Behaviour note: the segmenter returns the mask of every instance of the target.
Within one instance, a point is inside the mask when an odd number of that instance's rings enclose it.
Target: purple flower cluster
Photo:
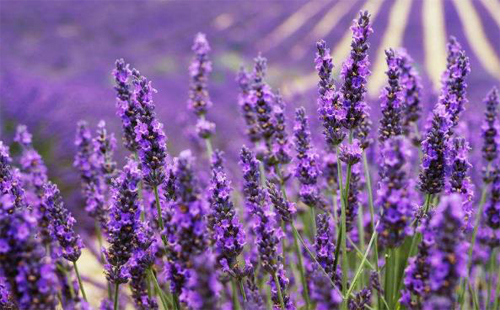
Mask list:
[[[141,162],[141,168],[145,182],[152,187],[160,185],[163,181],[164,177],[164,168],[166,155],[166,137],[163,130],[163,124],[159,122],[154,111],[155,107],[152,98],[153,93],[157,91],[152,87],[150,82],[136,70],[133,70],[133,84],[135,88],[132,99],[135,105],[141,111],[137,118],[137,124],[134,129],[135,137],[138,147],[137,151]]]
[[[260,56],[255,59],[255,64],[252,76],[253,80],[252,79],[251,89],[248,95],[248,99],[247,99],[253,108],[260,133],[265,142],[269,144],[269,142],[275,131],[275,125],[272,118],[274,96],[269,85],[265,83],[264,79],[266,74],[267,66],[267,60]]]
[[[429,194],[435,194],[440,192],[444,189],[445,181],[446,158],[447,148],[447,143],[452,123],[444,105],[438,103],[432,113],[432,118],[424,140],[422,142],[422,151],[423,155],[418,187],[423,192]]]
[[[102,174],[107,185],[111,185],[113,179],[116,175],[117,164],[114,160],[113,155],[116,148],[116,141],[115,137],[113,133],[108,134],[106,127],[106,123],[101,120],[98,124],[95,138],[93,139],[93,143],[95,155],[95,161],[97,168],[97,173]]]
[[[364,100],[367,78],[370,74],[368,56],[367,52],[369,45],[367,42],[368,37],[373,31],[370,24],[370,15],[367,11],[359,12],[359,18],[353,21],[353,25],[351,28],[353,34],[352,36],[351,51],[348,59],[344,62],[340,73],[343,80],[343,84],[340,90],[341,94],[341,101],[346,114],[343,124],[346,129],[354,129],[358,127],[363,117],[366,104]]]
[[[301,186],[299,195],[302,202],[312,207],[322,207],[322,203],[317,182],[320,167],[319,158],[311,143],[311,134],[309,130],[308,119],[304,108],[303,107],[296,110],[296,116],[294,130],[297,163],[295,170],[295,176],[299,181]]]
[[[82,189],[85,200],[85,211],[100,224],[104,228],[106,228],[107,216],[107,210],[104,192],[105,188],[101,177],[102,173],[99,170],[99,165],[102,163],[98,163],[95,148],[90,130],[87,123],[83,121],[80,121],[77,126],[77,132],[75,140],[75,144],[77,148],[77,152],[74,161],[74,165],[79,171],[82,184]]]
[[[334,270],[335,252],[335,246],[333,242],[334,235],[331,222],[329,216],[326,214],[318,214],[316,220],[316,224],[317,230],[315,238],[314,248],[316,253],[316,259],[325,272],[329,275],[330,278],[337,286],[340,290],[342,288],[341,277],[341,269]],[[324,288],[319,287],[321,291]]]
[[[468,142],[462,137],[456,137],[448,143],[452,144],[448,148],[449,152],[448,157],[448,163],[447,165],[449,170],[448,175],[447,193],[457,193],[461,195],[463,203],[463,208],[465,228],[469,231],[472,227],[473,207],[473,198],[474,194],[472,181],[468,173],[472,166],[468,160],[468,156],[470,149]]]
[[[133,90],[130,84],[130,80],[132,73],[129,68],[129,64],[126,64],[123,58],[115,61],[115,69],[113,70],[113,74],[116,84],[115,88],[117,95],[116,102],[117,114],[122,120],[124,146],[131,151],[135,151],[137,148],[137,144],[135,136],[135,126],[137,125],[138,109],[132,100],[132,94]]]
[[[260,128],[257,122],[257,118],[252,104],[250,101],[249,95],[251,90],[251,85],[252,76],[246,71],[244,67],[241,67],[237,74],[236,81],[240,89],[240,92],[238,96],[238,103],[247,128],[246,129],[246,134],[252,142],[256,142],[261,139]]]
[[[448,48],[447,69],[442,78],[443,88],[439,100],[446,108],[454,127],[458,124],[460,114],[465,110],[465,106],[467,102],[466,93],[467,86],[465,79],[470,72],[470,68],[469,59],[455,37],[450,37],[447,47]]]
[[[415,196],[412,190],[412,183],[409,177],[409,169],[408,160],[411,155],[410,146],[407,140],[401,136],[390,138],[384,141],[381,147],[380,166],[380,178],[379,187],[377,193],[378,198],[376,203],[382,211],[383,210],[379,225],[377,230],[379,234],[379,243],[385,247],[393,248],[401,245],[407,235],[411,233],[410,223],[413,212],[412,202],[414,201]]]
[[[491,228],[496,229],[500,228],[500,168],[497,166],[495,166],[492,173],[492,181],[489,199],[486,203],[484,210],[484,219],[487,225]]]
[[[43,206],[47,211],[49,219],[49,230],[53,239],[57,240],[63,252],[62,256],[69,261],[76,262],[81,254],[81,250],[84,246],[80,236],[75,232],[74,227],[76,221],[68,209],[64,206],[61,194],[59,190],[55,184],[49,182],[44,186]]]
[[[279,190],[277,185],[270,182],[268,182],[268,195],[273,206],[282,221],[286,223],[290,223],[293,219],[295,214],[296,214],[297,210],[294,203],[289,201],[284,197],[282,192]]]
[[[210,204],[213,223],[211,223],[213,232],[213,238],[215,242],[215,251],[219,261],[224,260],[229,267],[233,267],[236,261],[237,256],[241,253],[245,244],[245,233],[241,224],[236,214],[236,210],[232,201],[231,192],[232,192],[231,185],[224,170],[222,152],[216,151],[213,156],[212,165],[212,176],[210,190]]]
[[[362,149],[358,140],[353,140],[352,143],[348,144],[342,144],[340,147],[340,154],[339,159],[343,162],[349,165],[354,165],[360,162],[362,153]]]
[[[500,101],[497,88],[493,88],[488,94],[484,101],[486,107],[485,118],[483,122],[482,129],[483,144],[482,151],[483,158],[488,164],[496,160],[498,156],[500,140],[500,125],[498,119],[498,108]],[[489,178],[485,175],[486,180]]]
[[[410,137],[411,127],[416,125],[421,116],[422,109],[421,104],[421,97],[422,85],[417,71],[415,70],[411,56],[407,53],[406,49],[399,49],[397,52],[399,56],[400,84],[402,88],[403,95],[402,110],[402,123],[403,131],[406,136]]]
[[[288,164],[292,158],[290,152],[291,147],[286,128],[285,103],[280,93],[279,92],[275,94],[275,103],[273,107],[273,118],[275,122],[275,130],[271,147],[271,155],[268,164],[282,164],[280,165]]]
[[[336,91],[332,72],[334,67],[331,55],[330,54],[330,49],[326,48],[326,42],[322,40],[319,40],[316,45],[318,51],[315,60],[315,65],[320,80],[318,83],[318,90],[319,94],[318,103],[318,112],[323,125],[323,133],[329,147],[334,148],[340,144],[345,139],[345,134],[342,129],[342,123],[346,116],[346,112],[339,99],[341,95]]]
[[[204,219],[207,209],[206,203],[200,196],[200,192],[198,182],[193,171],[194,159],[190,151],[183,151],[174,161],[173,172],[175,176],[174,184],[176,200],[170,203],[171,213],[171,217],[166,224],[167,228],[166,233],[167,234],[169,259],[167,269],[167,276],[171,283],[171,291],[179,295],[186,285],[192,273],[189,266],[193,263],[192,259],[206,250],[207,246],[207,234],[206,223]]]
[[[4,145],[3,141],[0,141],[0,191],[2,196],[9,197],[4,199],[12,199],[12,203],[6,203],[2,204],[2,211],[11,214],[17,209],[23,209],[26,205],[24,193],[24,189],[22,187],[20,176],[18,170],[12,167],[11,164],[12,159],[11,159],[8,146]]]
[[[380,96],[382,117],[380,121],[379,134],[379,141],[383,142],[392,137],[402,134],[401,117],[403,98],[402,88],[400,85],[400,58],[392,48],[385,51],[388,69],[386,72],[388,79],[388,85],[384,87]]]
[[[191,80],[189,95],[188,106],[198,117],[196,128],[198,134],[201,138],[206,139],[211,137],[215,130],[215,124],[205,119],[205,116],[208,110],[212,105],[207,88],[208,75],[212,70],[212,64],[208,57],[208,52],[210,51],[210,47],[204,33],[198,33],[195,38],[192,50],[195,54],[194,60],[191,64],[189,69]]]
[[[111,282],[117,284],[126,283],[130,277],[130,275],[127,264],[137,246],[137,233],[140,225],[139,221],[140,207],[140,203],[138,197],[138,186],[142,175],[137,163],[134,159],[129,158],[126,165],[115,180],[112,189],[112,203],[109,215],[109,220],[107,225],[109,248],[104,251],[106,259],[106,263],[105,267],[107,279]]]

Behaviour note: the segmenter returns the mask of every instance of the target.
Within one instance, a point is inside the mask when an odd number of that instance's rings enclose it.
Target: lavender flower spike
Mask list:
[[[281,95],[278,91],[275,95],[275,104],[273,108],[273,117],[275,121],[275,132],[273,142],[271,148],[272,151],[270,163],[268,164],[279,164],[284,165],[289,163],[292,158],[290,153],[291,143],[288,137],[286,129],[285,104]]]
[[[344,82],[340,90],[342,95],[341,99],[342,105],[346,112],[346,116],[343,123],[344,127],[348,129],[355,129],[361,122],[366,104],[364,100],[364,96],[366,92],[366,88],[367,78],[371,71],[368,68],[369,64],[367,52],[369,45],[367,42],[368,37],[373,31],[370,24],[370,14],[366,11],[359,12],[359,18],[353,21],[353,25],[351,28],[353,34],[352,39],[350,56],[343,64],[340,75]]]
[[[384,247],[393,248],[399,246],[403,242],[405,237],[411,233],[411,229],[410,225],[413,212],[412,202],[415,197],[412,191],[413,185],[409,179],[409,169],[408,160],[411,155],[410,146],[407,140],[401,136],[391,138],[383,142],[381,149],[380,164],[380,174],[381,178],[377,194],[378,198],[376,204],[383,210],[379,225],[377,229],[379,234],[379,241]]]
[[[457,193],[461,195],[463,203],[464,223],[465,224],[464,229],[471,230],[473,225],[472,216],[473,218],[473,198],[474,194],[472,181],[467,172],[473,167],[468,160],[468,154],[470,150],[469,144],[467,142],[464,137],[456,137],[449,142],[448,169],[449,169],[448,176],[449,181],[447,185],[447,193]]]
[[[272,118],[272,111],[274,96],[269,85],[264,82],[264,79],[266,74],[267,60],[259,55],[255,60],[253,75],[252,87],[248,95],[248,99],[254,110],[259,128],[261,134],[265,141],[269,141],[274,134],[275,129],[275,125]]]
[[[267,188],[268,186],[268,194],[273,205],[278,214],[283,222],[288,223],[292,221],[294,216],[297,211],[294,203],[287,201],[279,189],[277,185],[268,181]]]
[[[166,153],[166,137],[163,130],[163,124],[159,122],[154,111],[155,106],[152,100],[152,94],[157,91],[152,87],[150,82],[135,69],[132,73],[134,77],[133,83],[135,87],[132,99],[136,106],[140,108],[141,112],[137,120],[137,124],[134,129],[136,141],[138,146],[138,154],[141,161],[141,167],[145,182],[152,187],[160,185],[165,177],[164,172]]]
[[[219,294],[223,286],[219,283],[215,269],[214,259],[211,253],[204,253],[193,258],[193,272],[187,283],[186,288],[182,291],[181,299],[186,300],[189,307],[189,309],[198,310],[211,309],[215,310],[220,309],[222,307],[218,304]]]
[[[431,248],[429,255],[429,259],[431,271],[429,279],[429,283],[431,291],[430,295],[424,303],[424,309],[451,309],[455,303],[456,296],[455,291],[459,283],[460,279],[466,275],[466,253],[468,244],[460,230],[463,225],[464,213],[463,215],[461,196],[454,194],[446,197],[442,197],[441,201],[430,223],[430,228],[434,233],[435,246]]]
[[[9,148],[0,140],[0,175],[3,177],[0,177],[0,192],[3,196],[10,195],[14,198],[12,204],[2,204],[3,211],[11,215],[16,209],[24,209],[26,206],[24,191],[21,182],[20,177],[18,173],[11,165],[12,160],[9,153]]]
[[[498,91],[495,86],[488,94],[484,101],[486,107],[485,118],[483,122],[482,129],[483,144],[482,151],[482,155],[484,160],[489,164],[497,159],[500,146],[500,125],[498,119],[498,108],[500,101]],[[488,177],[486,174],[485,176],[486,180]]]
[[[192,80],[190,88],[188,105],[190,109],[198,116],[206,114],[208,109],[213,106],[208,93],[207,86],[208,75],[212,70],[212,64],[208,57],[208,52],[210,51],[210,47],[204,33],[198,33],[195,38],[192,50],[195,54],[195,56],[189,68],[190,75]]]
[[[465,110],[465,106],[467,102],[466,93],[467,86],[465,79],[470,72],[470,68],[469,59],[460,45],[454,37],[451,37],[448,46],[448,58],[447,69],[444,74],[442,91],[439,100],[446,108],[453,123],[453,127],[457,125],[461,113]]]
[[[402,89],[399,82],[400,74],[399,66],[400,59],[392,48],[385,51],[388,69],[386,72],[388,79],[388,85],[383,88],[380,96],[382,117],[380,121],[379,136],[379,141],[383,142],[392,137],[400,135],[402,133],[401,118],[401,112],[403,97]]]
[[[117,115],[122,119],[123,137],[123,141],[126,148],[132,152],[136,150],[137,146],[134,129],[137,124],[137,119],[139,111],[132,100],[132,94],[133,90],[129,80],[131,77],[132,73],[129,68],[129,64],[126,64],[123,59],[120,59],[115,61],[115,69],[113,70],[113,74],[116,84],[115,88],[117,95],[116,101]]]
[[[231,184],[224,170],[222,152],[215,150],[212,162],[212,176],[210,190],[211,196],[210,200],[213,223],[213,227],[216,253],[218,261],[225,260],[227,265],[232,268],[236,262],[236,258],[242,251],[245,244],[245,233],[237,216],[235,208],[231,200]]]
[[[422,143],[422,149],[423,155],[418,187],[423,192],[429,194],[435,194],[440,192],[443,190],[445,183],[445,174],[446,160],[445,155],[447,151],[447,142],[449,133],[452,123],[446,110],[442,104],[438,103],[435,108],[432,114],[432,118],[426,135]]]
[[[112,283],[117,284],[126,283],[130,276],[128,269],[127,263],[131,257],[137,243],[137,233],[139,226],[140,203],[138,197],[138,185],[141,179],[141,172],[136,161],[128,157],[127,164],[120,173],[116,180],[112,188],[112,205],[110,211],[108,226],[108,240],[110,247],[104,251],[106,259],[105,271],[107,279]]]
[[[113,133],[108,134],[105,121],[101,120],[97,126],[96,136],[93,140],[93,144],[96,158],[95,161],[97,165],[98,172],[102,174],[107,184],[111,186],[112,180],[115,176],[116,172],[116,167],[117,165],[113,158],[113,154],[116,147],[116,141],[115,137]]]
[[[330,51],[326,46],[325,40],[319,40],[316,45],[318,51],[315,58],[316,68],[320,80],[318,83],[318,90],[319,94],[318,103],[318,112],[323,125],[323,133],[329,146],[333,149],[342,142],[345,137],[345,134],[342,129],[342,123],[346,116],[346,112],[342,107],[340,100],[339,101],[340,94],[336,91],[332,72],[334,67]]]
[[[238,97],[238,104],[240,107],[241,113],[245,121],[247,128],[246,133],[251,142],[258,142],[261,138],[259,125],[258,125],[255,112],[253,108],[253,105],[250,101],[249,94],[252,87],[251,82],[251,75],[247,72],[243,66],[242,66],[237,74],[236,81],[239,86],[240,90]]]
[[[75,140],[75,144],[77,148],[77,153],[75,157],[73,166],[79,170],[82,184],[82,191],[84,195],[86,204],[85,207],[85,211],[100,224],[103,229],[105,229],[106,223],[107,211],[103,183],[100,172],[98,170],[99,164],[97,160],[97,154],[94,147],[90,130],[87,123],[84,120],[77,123],[77,132]]]
[[[330,218],[327,214],[318,214],[316,220],[317,232],[316,232],[314,248],[315,248],[317,261],[329,276],[334,283],[341,289],[342,288],[341,277],[341,271],[339,267],[334,271],[335,250],[335,246],[333,242],[334,235]]]
[[[420,96],[421,96],[422,87],[419,75],[418,74],[413,65],[413,60],[406,50],[407,49],[399,49],[397,52],[400,58],[399,60],[400,78],[400,84],[402,88],[403,96],[403,104],[402,111],[403,109],[402,121],[403,131],[406,136],[410,137],[410,128],[412,124],[416,124],[420,118],[422,109]]]
[[[490,197],[484,208],[484,219],[486,223],[490,228],[495,229],[500,228],[500,167],[494,166],[492,174],[491,172],[492,178],[492,184],[490,192]]]
[[[319,175],[319,159],[318,155],[313,148],[311,144],[311,135],[309,129],[308,120],[303,107],[296,110],[296,117],[294,129],[295,143],[297,154],[297,163],[295,171],[295,175],[300,183],[300,199],[306,204],[312,207],[323,207],[317,183],[317,179]]]
[[[53,238],[58,241],[63,251],[63,257],[69,261],[76,262],[81,254],[81,250],[84,246],[80,237],[74,230],[74,226],[76,221],[67,208],[64,207],[60,192],[56,185],[49,182],[44,187],[43,207],[47,210],[49,217],[49,229]]]

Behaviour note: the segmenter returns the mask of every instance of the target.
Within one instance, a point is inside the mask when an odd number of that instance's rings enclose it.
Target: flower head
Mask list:
[[[137,124],[137,119],[139,111],[132,98],[133,89],[130,84],[130,80],[132,72],[129,68],[129,64],[126,64],[122,58],[115,61],[115,69],[113,70],[113,74],[115,81],[115,88],[117,95],[116,101],[117,115],[122,119],[123,139],[125,147],[131,151],[135,151],[137,147],[134,128]]]
[[[287,201],[280,190],[279,190],[277,185],[272,183],[268,181],[268,194],[273,205],[276,211],[280,217],[283,222],[288,223],[292,221],[294,216],[297,211],[294,203]]]
[[[366,92],[366,88],[367,78],[371,71],[368,68],[369,64],[367,52],[369,45],[367,42],[368,37],[373,31],[370,24],[370,14],[366,11],[359,12],[359,18],[354,20],[351,28],[352,32],[352,36],[351,51],[348,59],[343,63],[341,71],[341,77],[343,80],[343,84],[340,90],[341,94],[341,101],[346,114],[343,124],[346,129],[353,129],[357,127],[361,121],[366,104],[364,100],[364,96]]]
[[[195,54],[195,56],[189,68],[191,79],[191,85],[190,87],[188,104],[190,109],[198,116],[206,114],[207,111],[212,105],[207,88],[208,75],[212,70],[212,64],[208,57],[208,52],[210,51],[210,47],[204,33],[198,33],[195,38],[192,50]]]
[[[11,162],[12,160],[9,153],[9,148],[0,140],[0,175],[2,176],[0,179],[0,192],[5,198],[3,199],[13,202],[11,203],[4,203],[0,209],[2,211],[11,214],[17,209],[21,209],[25,208],[26,204],[25,199],[25,192],[23,188],[19,173],[16,169],[11,166]]]
[[[397,53],[399,56],[400,84],[402,88],[403,97],[402,108],[402,121],[403,131],[406,136],[410,136],[411,125],[417,123],[420,118],[422,109],[420,95],[421,97],[422,86],[418,72],[415,70],[411,56],[407,53],[406,49],[399,49]]]
[[[57,240],[63,251],[63,257],[69,261],[76,262],[81,254],[81,250],[84,246],[80,237],[74,230],[74,226],[76,221],[68,209],[64,206],[60,192],[56,185],[49,182],[44,186],[43,207],[48,211],[49,221],[49,230],[54,240]]]
[[[258,123],[257,118],[253,105],[250,101],[249,95],[252,88],[252,82],[251,75],[246,71],[244,67],[241,67],[237,74],[236,81],[239,86],[240,90],[238,97],[238,103],[240,107],[241,112],[247,126],[246,133],[250,140],[250,141],[255,142],[259,141],[261,139],[260,128]]]
[[[490,163],[497,159],[500,146],[500,126],[497,114],[500,101],[497,88],[494,87],[488,94],[484,101],[486,106],[485,117],[482,127],[482,134],[483,140],[482,155],[484,160],[488,163]],[[485,176],[486,178],[489,176]]]
[[[318,112],[323,125],[323,133],[329,146],[333,148],[342,142],[345,137],[345,134],[342,129],[342,123],[346,116],[345,110],[342,107],[340,99],[340,94],[336,91],[332,74],[333,64],[329,49],[326,46],[325,41],[321,40],[316,43],[317,51],[315,62],[319,77],[318,88],[319,95],[318,102]]]
[[[500,228],[500,168],[497,166],[495,166],[492,173],[492,182],[489,199],[486,204],[484,208],[484,219],[487,225],[488,226],[493,229],[497,229]]]
[[[254,66],[252,86],[248,96],[248,100],[252,106],[255,114],[259,130],[264,140],[269,140],[274,135],[275,129],[275,125],[272,118],[274,96],[269,85],[265,83],[264,79],[266,74],[267,64],[267,60],[259,55],[255,60],[255,66]]]
[[[359,141],[355,139],[351,144],[344,144],[340,146],[340,155],[339,159],[344,162],[348,164],[353,165],[357,163],[361,160],[362,149],[361,149]]]
[[[391,137],[400,135],[402,133],[401,120],[401,114],[403,98],[402,88],[400,84],[400,74],[401,74],[399,66],[401,59],[392,48],[385,51],[388,69],[386,72],[388,79],[388,85],[384,87],[380,96],[381,102],[382,119],[380,120],[379,139],[381,142],[385,141]]]
[[[98,173],[102,174],[106,183],[111,186],[112,180],[115,176],[116,172],[116,167],[117,165],[113,158],[113,154],[116,147],[116,141],[115,137],[113,133],[109,134],[107,130],[105,121],[102,120],[98,123],[97,128],[96,135],[93,140],[93,146],[95,154],[95,162]]]

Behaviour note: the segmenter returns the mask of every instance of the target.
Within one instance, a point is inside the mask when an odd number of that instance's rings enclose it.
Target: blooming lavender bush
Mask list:
[[[86,121],[78,122],[75,141],[74,173],[80,177],[85,212],[96,224],[91,236],[76,222],[36,148],[26,126],[18,126],[12,150],[0,140],[0,305],[2,309],[89,309],[100,304],[100,309],[265,309],[499,309],[500,305],[500,165],[498,161],[498,92],[495,87],[485,98],[485,116],[481,132],[483,164],[469,159],[470,145],[460,121],[467,104],[467,78],[472,69],[467,54],[456,38],[451,37],[447,46],[447,67],[442,76],[442,90],[422,132],[418,123],[423,114],[421,80],[408,52],[397,47],[385,50],[387,81],[380,94],[380,119],[371,116],[365,98],[367,79],[372,70],[368,59],[372,27],[371,14],[363,10],[353,22],[350,50],[347,60],[333,59],[324,40],[317,41],[314,67],[318,75],[317,116],[309,115],[305,107],[296,108],[291,131],[284,97],[267,82],[267,59],[257,55],[252,73],[243,68],[237,74],[237,99],[249,144],[240,146],[239,171],[234,173],[234,162],[215,146],[219,132],[209,110],[218,103],[210,95],[210,72],[218,70],[209,57],[210,47],[206,34],[197,33],[192,49],[194,57],[186,75],[190,76],[188,107],[197,119],[191,123],[197,148],[176,154],[167,147],[167,136],[153,100],[153,83],[122,59],[117,60],[112,74],[116,93],[116,114],[121,121],[123,147],[129,152],[125,158],[115,157],[116,139],[102,120],[94,132]],[[86,254],[94,255],[105,273],[106,285],[96,285],[93,274],[79,268]],[[484,169],[482,181],[474,183],[470,173],[476,166]],[[317,140],[312,119],[320,119],[324,141]],[[341,67],[339,81],[334,80],[334,62]]]

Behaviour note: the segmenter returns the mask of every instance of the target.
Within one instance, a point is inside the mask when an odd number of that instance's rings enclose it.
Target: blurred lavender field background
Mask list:
[[[316,41],[323,37],[332,49],[334,63],[338,69],[347,55],[350,41],[350,23],[360,9],[368,9],[373,16],[374,35],[371,40],[370,57],[373,74],[369,82],[369,94],[374,118],[378,118],[378,91],[384,81],[385,60],[383,50],[388,47],[405,46],[414,59],[425,84],[424,106],[427,110],[435,105],[440,76],[446,65],[445,43],[449,35],[456,36],[470,56],[472,72],[468,81],[470,103],[464,115],[468,129],[463,132],[467,137],[479,136],[479,126],[484,108],[481,102],[487,91],[500,81],[500,2],[496,0],[410,0],[332,1],[175,1],[120,2],[0,1],[0,128],[2,140],[11,142],[16,124],[26,123],[35,136],[35,143],[49,165],[49,176],[60,185],[78,218],[84,217],[80,202],[77,175],[71,166],[75,150],[73,143],[76,122],[84,118],[93,126],[103,118],[120,139],[119,118],[115,117],[115,94],[111,72],[115,60],[122,57],[151,79],[158,93],[155,97],[159,115],[165,126],[170,153],[175,154],[188,147],[196,149],[196,139],[192,139],[194,121],[186,110],[189,84],[188,65],[192,56],[190,49],[194,35],[201,30],[206,33],[212,47],[213,71],[209,86],[214,106],[208,115],[217,125],[216,146],[225,150],[234,166],[237,153],[244,142],[243,121],[239,115],[235,74],[241,63],[250,67],[254,57],[260,52],[269,60],[269,80],[273,88],[281,90],[288,104],[288,113],[303,104],[311,116],[316,110],[316,78],[313,61]],[[321,138],[317,120],[313,115],[313,134]],[[469,139],[475,154],[479,152],[478,139]]]

